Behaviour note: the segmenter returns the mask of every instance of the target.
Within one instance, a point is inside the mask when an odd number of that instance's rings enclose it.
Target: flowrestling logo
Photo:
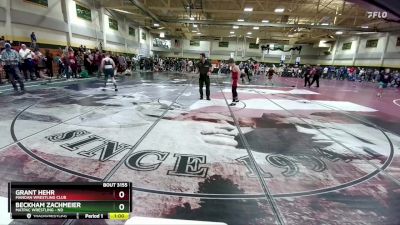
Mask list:
[[[367,17],[371,19],[373,19],[377,18],[382,19],[387,18],[388,14],[386,11],[368,11],[367,13]]]

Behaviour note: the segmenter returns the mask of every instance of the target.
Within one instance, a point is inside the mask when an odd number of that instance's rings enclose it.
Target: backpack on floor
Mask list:
[[[89,74],[88,74],[87,70],[83,70],[80,74],[80,77],[85,78],[89,78]]]

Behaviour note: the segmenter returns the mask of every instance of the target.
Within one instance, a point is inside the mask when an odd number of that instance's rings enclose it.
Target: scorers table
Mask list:
[[[131,190],[132,184],[129,182],[107,182],[73,183],[39,183],[11,182],[8,187],[9,197],[8,210],[11,214],[11,219],[102,219],[125,220],[129,220],[129,215],[132,210],[132,201]]]

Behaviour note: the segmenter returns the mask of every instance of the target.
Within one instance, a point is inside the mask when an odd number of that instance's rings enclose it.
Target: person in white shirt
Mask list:
[[[132,66],[131,70],[134,71],[132,70],[136,71],[137,62],[137,58],[133,56],[131,60]]]
[[[28,49],[24,43],[23,45],[22,43],[21,48],[19,51],[20,58],[21,58],[23,62],[22,65],[22,70],[26,81],[27,79],[28,81],[28,76],[27,72],[29,72],[29,78],[32,80],[36,80],[35,76],[34,75],[34,70],[33,53],[29,48]]]
[[[324,67],[323,71],[322,78],[326,78],[328,74],[328,67]]]
[[[188,63],[189,71],[190,72],[194,71],[193,70],[193,61],[191,60],[190,59]]]
[[[101,62],[100,69],[101,70],[104,72],[105,78],[104,91],[107,84],[108,78],[111,77],[113,83],[115,88],[115,91],[118,91],[116,81],[114,76],[116,72],[116,65],[113,59],[111,58],[109,53],[106,53],[105,55],[105,59],[104,57]]]
[[[359,80],[360,82],[365,80],[365,69],[363,68],[362,67],[359,73]]]

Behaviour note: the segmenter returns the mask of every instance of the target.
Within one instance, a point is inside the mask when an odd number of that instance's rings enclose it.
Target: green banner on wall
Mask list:
[[[378,39],[370,39],[372,40],[367,40],[366,43],[366,48],[376,48],[378,44]]]
[[[118,21],[113,19],[109,17],[109,28],[110,28],[114,30],[118,30]]]
[[[249,43],[249,49],[259,49],[259,44],[253,43]]]
[[[76,4],[76,11],[77,17],[90,21],[92,21],[91,15],[91,11],[90,9],[80,5]]]
[[[49,7],[48,6],[48,0],[24,0],[24,1],[40,5],[41,6]]]
[[[200,41],[196,40],[190,40],[190,46],[200,46]]]
[[[219,42],[219,47],[229,47],[229,42]]]
[[[281,49],[282,51],[286,50],[284,48],[284,45],[280,45],[278,44],[274,46],[274,49]]]
[[[131,27],[129,27],[129,35],[131,36],[135,36],[135,32],[136,34],[135,29],[136,28]]]
[[[342,50],[347,50],[351,49],[352,43],[353,42],[349,42],[347,43],[343,43],[342,48]]]

